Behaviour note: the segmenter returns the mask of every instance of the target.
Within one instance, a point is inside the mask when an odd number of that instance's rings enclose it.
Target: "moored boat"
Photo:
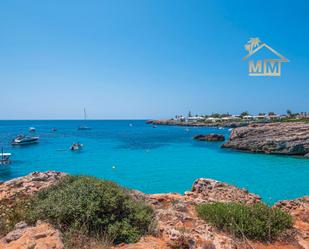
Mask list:
[[[78,127],[78,130],[91,130],[91,128],[87,126],[83,125],[82,125]],[[85,107],[84,109],[84,119],[86,122],[87,119],[87,115]]]
[[[10,162],[11,153],[6,153],[2,152],[1,154],[0,152],[0,164],[2,165],[9,164]]]
[[[91,130],[91,128],[87,126],[80,126],[79,125],[78,130]]]
[[[83,149],[83,144],[82,144],[78,142],[79,143],[73,143],[70,148],[71,151],[79,151]]]
[[[29,132],[35,132],[36,130],[36,128],[34,127],[29,127]]]
[[[18,135],[12,142],[11,144],[14,145],[26,145],[31,144],[38,143],[39,137],[34,137],[22,135]]]

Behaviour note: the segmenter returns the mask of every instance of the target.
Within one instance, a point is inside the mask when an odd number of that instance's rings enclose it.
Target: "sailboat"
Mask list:
[[[78,130],[91,130],[91,128],[87,126],[83,125],[82,125],[78,127]],[[86,122],[87,117],[86,110],[84,107],[84,119]]]

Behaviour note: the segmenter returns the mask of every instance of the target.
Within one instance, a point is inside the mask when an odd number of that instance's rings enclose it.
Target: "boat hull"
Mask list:
[[[78,130],[91,130],[91,128],[89,127],[79,127]]]
[[[34,144],[38,143],[38,139],[32,139],[34,140],[20,141],[13,141],[11,144],[15,146],[16,145],[27,145]]]

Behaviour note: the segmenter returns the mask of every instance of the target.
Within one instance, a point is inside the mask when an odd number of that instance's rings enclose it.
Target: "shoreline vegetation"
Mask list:
[[[79,249],[83,248],[104,249],[110,248],[119,249],[151,249],[214,248],[219,249],[236,248],[243,249],[247,248],[264,249],[280,248],[285,249],[305,249],[309,242],[306,230],[309,225],[309,196],[289,201],[279,201],[271,207],[263,203],[260,197],[236,186],[210,179],[200,178],[193,183],[191,190],[186,192],[182,195],[174,193],[158,194],[145,194],[141,192],[124,188],[112,182],[86,176],[71,176],[61,172],[49,171],[47,172],[35,172],[23,177],[0,183],[0,248],[12,249],[27,248]]]

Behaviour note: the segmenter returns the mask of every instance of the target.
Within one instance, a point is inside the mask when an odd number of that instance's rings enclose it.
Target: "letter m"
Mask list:
[[[261,60],[258,60],[255,65],[253,60],[250,60],[249,63],[249,74],[258,74],[262,73],[262,64]]]
[[[270,60],[265,60],[264,63],[264,70],[266,75],[273,76],[280,76],[281,72],[281,63],[280,61]]]

